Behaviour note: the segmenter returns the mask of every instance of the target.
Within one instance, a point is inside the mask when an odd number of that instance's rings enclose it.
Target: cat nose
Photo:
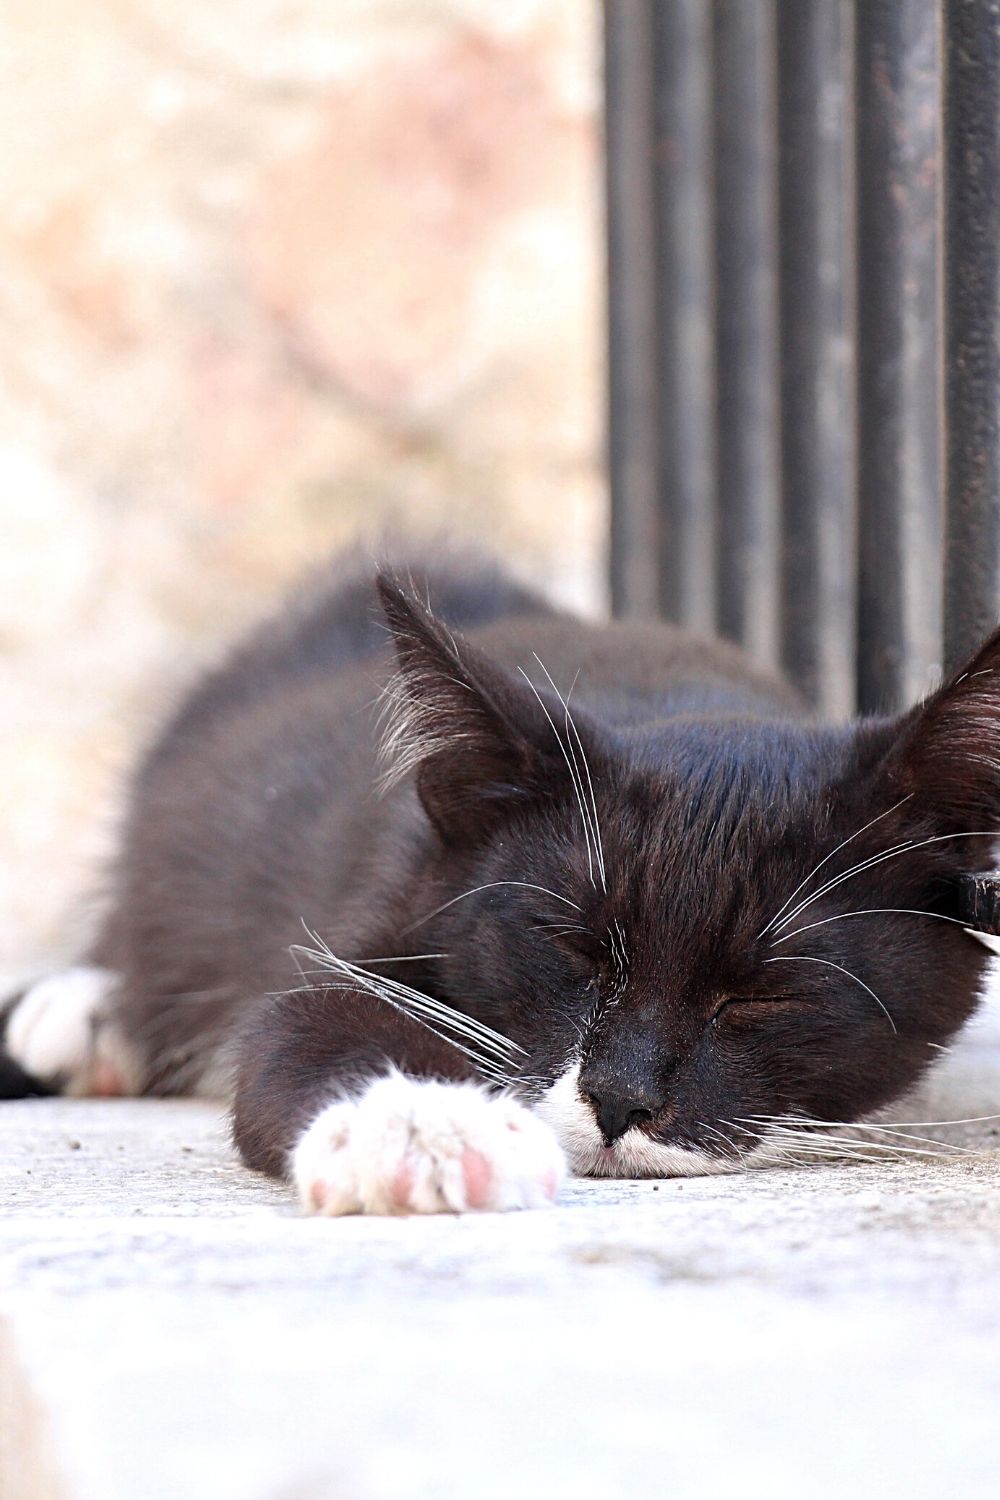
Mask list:
[[[665,1101],[661,1098],[655,1098],[646,1091],[633,1093],[620,1087],[584,1088],[584,1094],[593,1106],[598,1126],[601,1132],[605,1145],[610,1146],[634,1126],[652,1120]]]

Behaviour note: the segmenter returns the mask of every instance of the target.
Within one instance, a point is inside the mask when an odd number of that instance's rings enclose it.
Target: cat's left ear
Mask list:
[[[449,843],[472,843],[517,807],[549,790],[562,762],[554,727],[532,689],[467,642],[457,637],[389,574],[380,574],[376,584],[395,647],[398,670],[387,689],[382,748],[383,786],[391,786],[412,771],[424,809],[441,836]],[[554,722],[559,710],[553,705],[549,712]]]
[[[888,769],[896,787],[919,798],[923,806],[950,827],[974,830],[1000,828],[1000,628],[989,637],[973,658],[926,700],[902,718],[888,760]]]

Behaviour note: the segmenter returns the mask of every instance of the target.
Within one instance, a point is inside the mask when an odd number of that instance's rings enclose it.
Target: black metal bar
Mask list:
[[[849,103],[851,12],[844,0],[780,0],[778,13],[779,183],[783,545],[782,567],[783,663],[811,701],[834,717],[850,713],[854,705],[855,649],[854,606],[855,552],[853,400],[850,334],[851,309],[851,117]]]
[[[657,305],[653,155],[654,89],[653,15],[651,0],[609,0],[605,7],[605,119],[607,218],[609,366],[608,414],[611,497],[611,596],[616,615],[656,614],[660,604],[659,562],[656,313]]]
[[[944,217],[946,522],[945,655],[948,666],[959,664],[996,623],[1000,598],[1000,160],[1000,0],[944,0],[944,39],[945,212]]]
[[[716,296],[716,347],[717,627],[766,662],[777,660],[778,616],[778,497],[779,493],[776,144],[775,121],[775,12],[773,0],[716,0],[714,11],[714,72]]]
[[[711,15],[707,0],[654,0],[654,48],[656,72],[656,212],[658,296],[658,419],[660,450],[660,604],[664,615],[701,630],[715,629],[713,428],[714,424],[710,47]]]
[[[937,244],[939,197],[938,16],[927,0],[856,0],[857,224],[859,642],[858,646],[858,707],[865,712],[898,710],[928,690],[941,665],[941,568],[942,517],[939,480],[940,422]]]

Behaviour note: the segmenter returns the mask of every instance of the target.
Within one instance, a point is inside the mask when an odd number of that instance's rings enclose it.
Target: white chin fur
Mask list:
[[[629,1129],[611,1148],[606,1148],[591,1107],[583,1097],[579,1088],[580,1063],[576,1060],[558,1077],[553,1085],[533,1107],[536,1114],[551,1127],[566,1153],[571,1169],[576,1175],[612,1177],[657,1177],[698,1176],[733,1171],[737,1163],[696,1149],[656,1143],[636,1128]]]

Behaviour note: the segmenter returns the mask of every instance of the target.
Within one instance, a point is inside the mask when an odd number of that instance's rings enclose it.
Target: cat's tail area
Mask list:
[[[15,1060],[6,1049],[7,1020],[20,1000],[20,995],[15,993],[0,1003],[0,1102],[50,1094],[54,1091],[45,1085],[41,1080],[31,1077]]]
[[[135,1070],[109,1012],[109,1001],[118,986],[117,975],[100,967],[79,965],[45,977],[0,1001],[0,1099],[8,1100],[42,1095],[111,1096],[131,1093]]]

